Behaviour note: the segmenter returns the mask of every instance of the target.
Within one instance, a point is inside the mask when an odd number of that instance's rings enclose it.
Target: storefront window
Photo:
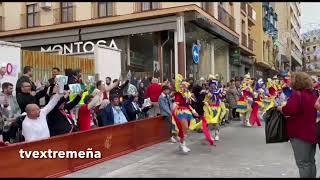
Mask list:
[[[146,33],[142,34],[137,34],[130,36],[130,59],[129,68],[133,73],[134,71],[134,76],[138,79],[146,77],[154,77],[152,76],[159,78],[160,76],[160,67],[158,54],[159,44],[159,37],[160,39],[159,33]]]
[[[215,37],[206,31],[193,24],[189,23],[188,22],[185,26],[186,36],[186,59],[187,77],[191,77],[195,79],[199,79],[201,77],[206,77],[213,72],[212,62],[213,60],[212,48],[211,43]],[[195,64],[193,60],[192,49],[193,45],[198,43],[199,41],[200,45],[200,59],[198,64]]]

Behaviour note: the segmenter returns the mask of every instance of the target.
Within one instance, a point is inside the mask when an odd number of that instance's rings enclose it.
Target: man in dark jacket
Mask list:
[[[70,111],[80,102],[82,95],[82,93],[76,96],[77,97],[70,102],[68,102],[68,98],[69,94],[68,92],[64,97],[62,97],[52,111],[48,114],[47,119],[48,125],[50,132],[50,136],[53,136],[74,132],[77,130],[74,120],[70,114],[65,111],[71,112]]]
[[[32,85],[28,82],[22,82],[22,84],[20,88],[21,93],[18,93],[16,97],[17,97],[17,101],[19,106],[21,110],[21,113],[25,112],[25,109],[28,104],[37,104],[39,107],[40,105],[40,104],[39,100],[46,95],[46,93],[48,89],[48,87],[46,87],[42,90],[36,93],[33,91],[32,90]]]
[[[141,104],[139,104],[139,97],[137,92],[136,94],[135,94],[131,96],[123,103],[123,107],[124,107],[127,113],[129,119],[127,120],[130,121],[141,119],[145,117],[145,115],[143,116],[149,109],[149,107],[141,107]]]
[[[124,98],[123,91],[126,87],[127,86],[129,85],[129,80],[126,80],[125,83],[124,83],[121,85],[119,85],[111,90],[110,91],[110,96],[118,96],[121,100],[122,98],[122,102],[124,102],[125,99]],[[120,80],[116,79],[112,82],[114,83],[116,83]]]
[[[127,123],[129,118],[124,107],[120,106],[120,100],[119,96],[114,95],[110,97],[111,103],[109,104],[99,113],[102,121],[102,126],[106,126],[110,125]]]
[[[24,73],[17,81],[16,86],[16,94],[20,93],[21,91],[21,87],[23,82],[29,82],[31,85],[31,91],[36,91],[36,86],[32,80],[31,79],[33,75],[33,68],[30,66],[25,66],[23,70],[23,74]]]
[[[60,69],[56,67],[52,68],[52,78],[48,79],[49,85],[50,83],[49,91],[49,95],[47,95],[46,98],[46,105],[50,100],[50,96],[48,96],[51,94],[54,87],[56,83],[55,80],[56,76],[60,74]]]

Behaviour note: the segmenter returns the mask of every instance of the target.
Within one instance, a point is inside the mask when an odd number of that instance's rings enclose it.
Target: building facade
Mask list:
[[[256,56],[254,76],[258,78],[265,77],[270,77],[278,73],[277,62],[278,47],[276,43],[278,39],[278,14],[274,10],[276,3],[262,2],[254,2],[253,5],[257,12],[257,25],[252,28],[253,36],[256,42]]]
[[[320,31],[318,28],[317,30],[313,30],[302,34],[302,39],[303,39],[302,43],[303,55],[303,67],[304,71],[308,72],[308,73],[320,75]]]
[[[278,20],[279,42],[279,55],[278,57],[280,61],[279,67],[280,66],[282,70],[286,70],[297,71],[301,70],[302,64],[302,45],[301,43],[302,39],[300,34],[301,24],[300,18],[301,14],[300,2],[280,2],[276,4],[275,9],[278,14]]]
[[[218,74],[224,81],[228,81],[235,76],[241,76],[249,72],[254,74],[254,63],[256,59],[256,47],[258,43],[253,36],[254,29],[257,25],[258,21],[254,3],[226,2],[1,2],[0,7],[0,40],[21,43],[22,49],[49,52],[58,52],[62,54],[89,57],[93,58],[94,45],[107,46],[122,50],[121,68],[123,73],[131,70],[135,76],[142,78],[146,76],[155,76],[154,72],[155,66],[159,67],[161,80],[174,78],[175,73],[179,73],[187,78],[192,77],[196,79],[206,77],[210,74]],[[199,61],[195,61],[193,47],[199,47]]]

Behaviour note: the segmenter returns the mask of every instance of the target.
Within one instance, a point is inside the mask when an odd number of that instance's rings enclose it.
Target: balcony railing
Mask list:
[[[241,35],[241,44],[246,47],[247,47],[247,35],[243,33]]]
[[[252,20],[256,21],[256,14],[255,10],[250,6],[252,5],[248,5],[248,15]]]
[[[228,27],[229,28],[234,31],[235,31],[235,20],[223,7],[219,5],[218,8],[218,20]]]
[[[242,2],[241,3],[241,10],[246,13],[247,12],[246,7],[247,5],[246,4],[248,3]]]
[[[5,31],[4,24],[5,26],[5,22],[4,19],[5,21],[4,17],[0,16],[0,32]]]
[[[213,8],[214,10],[213,6],[213,3],[211,2],[202,2],[202,9],[208,13],[209,14],[213,16],[214,16]]]
[[[254,40],[253,39],[249,37],[248,40],[248,47],[252,52],[254,48],[253,49],[254,45]]]
[[[34,13],[28,17],[28,14],[27,13],[21,14],[20,19],[21,17],[21,19],[20,23],[21,21],[20,27],[21,29],[26,28],[28,28],[40,26],[40,12],[36,12]]]
[[[294,29],[291,29],[291,33],[294,38],[296,42],[296,43],[300,44],[300,37],[299,37]]]
[[[53,9],[54,24],[58,24],[63,23],[73,22],[76,21],[76,6],[72,6],[71,14],[65,13],[68,14],[68,17],[63,17],[62,14],[62,9],[60,8]],[[70,13],[70,10],[69,11]]]

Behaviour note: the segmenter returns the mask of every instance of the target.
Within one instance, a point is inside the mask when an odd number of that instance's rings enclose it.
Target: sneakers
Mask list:
[[[180,149],[183,153],[187,153],[191,151],[187,146],[186,148],[185,141],[184,143],[180,143],[179,146],[179,151]]]
[[[173,143],[177,143],[177,141],[173,135],[170,139],[170,142]]]
[[[251,127],[252,126],[248,120],[246,124],[247,127]]]

